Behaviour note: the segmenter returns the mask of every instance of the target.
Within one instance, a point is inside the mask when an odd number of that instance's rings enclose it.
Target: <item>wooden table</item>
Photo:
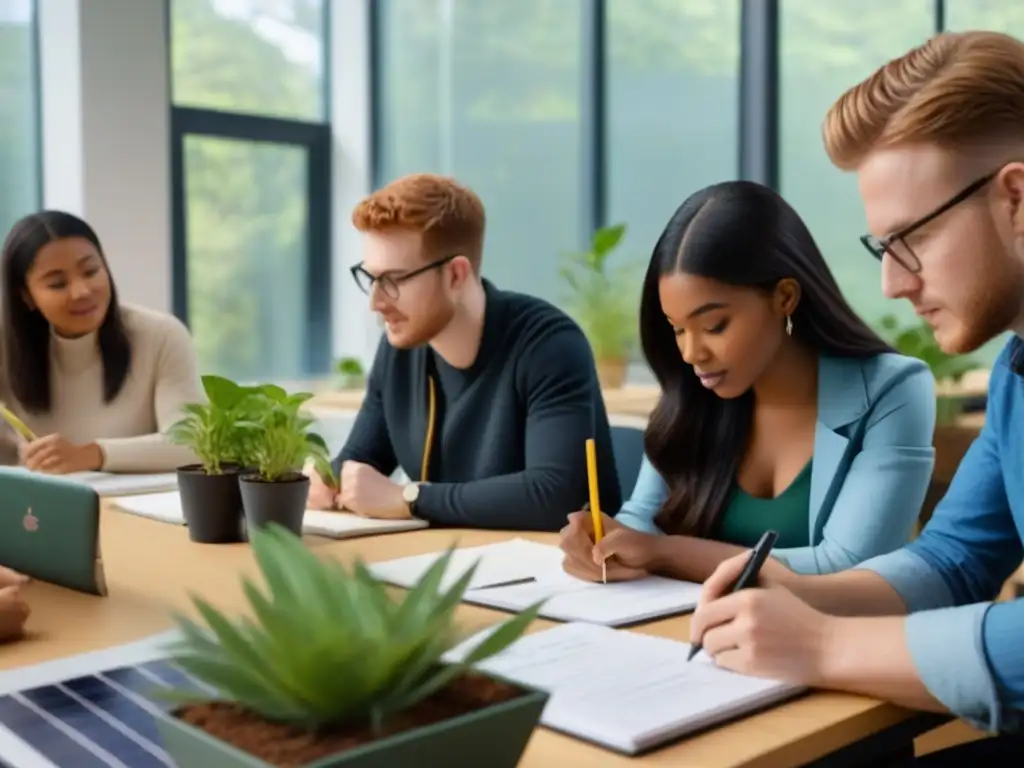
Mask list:
[[[4,648],[0,656],[0,671],[132,641],[170,628],[172,610],[190,611],[189,593],[198,593],[228,611],[242,611],[241,575],[257,573],[248,545],[200,545],[189,542],[185,528],[125,514],[105,504],[101,529],[109,596],[102,598],[76,593],[39,582],[27,587],[27,598],[32,607],[28,639]],[[691,768],[787,768],[826,757],[828,766],[844,765],[842,755],[859,750],[858,760],[872,759],[864,750],[891,748],[895,740],[904,744],[936,724],[936,719],[862,697],[833,693],[816,693],[632,760],[539,727],[520,765],[528,767],[579,766],[685,765]],[[501,540],[510,534],[492,532],[429,530],[331,542],[317,541],[314,551],[346,562],[356,557],[371,561],[440,550],[456,539],[466,547]],[[688,617],[677,617],[632,630],[682,639],[688,638]],[[459,616],[469,630],[504,619],[506,614],[464,604]],[[552,541],[551,534],[524,534],[538,541]],[[532,629],[550,626],[550,622],[537,622]]]

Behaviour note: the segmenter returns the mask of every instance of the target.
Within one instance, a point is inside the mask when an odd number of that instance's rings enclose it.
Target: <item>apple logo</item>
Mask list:
[[[32,512],[31,508],[29,508],[26,513],[23,519],[23,525],[26,531],[31,532],[35,532],[38,530],[39,522],[38,518]]]

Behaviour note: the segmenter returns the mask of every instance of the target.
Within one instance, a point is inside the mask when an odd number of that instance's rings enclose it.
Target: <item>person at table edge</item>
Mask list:
[[[449,178],[416,173],[396,180],[363,200],[353,211],[353,223],[365,236],[364,260],[351,271],[386,328],[369,373],[365,397],[346,443],[334,463],[341,487],[329,489],[313,472],[309,504],[316,508],[342,508],[371,518],[419,517],[435,525],[498,529],[556,531],[589,498],[585,439],[596,439],[601,502],[616,509],[621,499],[607,416],[589,343],[579,326],[562,311],[538,298],[499,289],[480,275],[486,221],[483,203],[473,191]],[[399,465],[412,481],[401,486],[389,477]]]
[[[121,303],[109,265],[96,232],[84,220],[63,211],[45,210],[24,217],[13,226],[4,241],[2,257],[3,322],[0,361],[0,399],[37,437],[30,441],[0,421],[0,463],[21,463],[30,469],[55,474],[95,470],[114,472],[168,472],[197,460],[188,449],[172,444],[163,432],[183,414],[182,405],[203,400],[192,337],[186,327],[173,315]]]
[[[725,596],[745,557],[727,560],[709,580],[691,628],[717,663],[731,669],[884,698],[915,709],[953,713],[987,731],[1004,735],[950,748],[919,759],[926,765],[1020,765],[1024,738],[1024,598],[993,602],[1024,556],[1024,108],[1024,43],[1005,34],[978,31],[940,34],[884,66],[841,96],[825,118],[826,151],[838,167],[856,172],[870,232],[862,241],[880,261],[885,296],[907,299],[932,327],[946,353],[965,354],[1009,330],[1012,334],[992,369],[984,428],[964,456],[947,493],[919,537],[905,547],[842,573],[819,576],[792,574],[769,558],[760,588]]]

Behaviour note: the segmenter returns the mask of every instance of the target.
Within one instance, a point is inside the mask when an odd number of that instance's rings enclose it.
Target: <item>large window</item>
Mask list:
[[[175,244],[175,311],[188,322],[195,338],[202,370],[243,379],[297,379],[326,372],[330,363],[329,228],[330,192],[330,130],[326,120],[325,58],[326,0],[171,0],[172,120]]]
[[[951,31],[963,31],[979,29],[998,31],[1024,38],[1024,5],[1004,0],[945,0],[945,28]]]
[[[454,176],[481,195],[488,213],[488,232],[482,273],[502,288],[521,290],[555,300],[562,294],[557,279],[558,252],[579,247],[583,209],[580,180],[581,0],[377,0],[379,35],[379,184],[412,172],[435,172]]]
[[[40,173],[39,126],[37,102],[35,11],[33,0],[4,0],[0,5],[0,181],[0,239],[16,219],[40,207]]]
[[[906,302],[888,300],[881,294],[879,266],[857,240],[867,229],[854,174],[841,172],[832,165],[825,152],[821,136],[821,124],[829,107],[845,90],[863,79],[879,66],[925,40],[935,31],[934,0],[828,0],[782,0],[780,6],[781,192],[807,222],[848,300],[867,322],[875,325],[883,315],[893,313],[905,320],[912,318],[912,311]]]
[[[622,248],[628,255],[645,262],[670,216],[688,195],[707,185],[737,177],[738,128],[739,0],[680,0],[670,3],[659,0],[607,0],[607,216],[610,221],[627,223],[627,235]]]

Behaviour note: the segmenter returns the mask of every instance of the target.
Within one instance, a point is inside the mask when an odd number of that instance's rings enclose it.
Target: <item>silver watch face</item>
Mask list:
[[[415,483],[408,483],[403,489],[403,497],[406,502],[411,503],[417,500],[419,493],[419,485]]]

